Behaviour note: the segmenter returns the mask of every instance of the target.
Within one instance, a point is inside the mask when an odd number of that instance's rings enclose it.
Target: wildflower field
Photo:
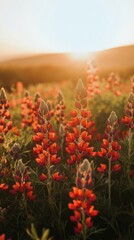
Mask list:
[[[6,89],[1,88],[0,93],[0,240],[26,240],[30,239],[39,240],[112,240],[134,240],[134,234],[134,124],[134,76],[120,83],[119,78],[116,74],[112,73],[104,79],[100,78],[95,66],[89,65],[87,70],[86,77],[83,81],[79,79],[76,84],[71,82],[64,81],[59,84],[43,84],[31,85],[26,89],[22,82],[18,82],[11,88],[9,93]]]

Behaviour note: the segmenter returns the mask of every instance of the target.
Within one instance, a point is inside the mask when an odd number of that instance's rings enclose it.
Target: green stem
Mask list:
[[[48,178],[47,183],[48,197],[48,201],[51,207],[52,200],[51,197],[52,199],[51,192],[51,176],[50,163],[50,159],[48,162],[47,168]]]
[[[85,230],[87,230],[85,222],[85,213],[83,209],[82,212],[82,224],[83,228],[82,232],[83,240],[86,240],[87,238],[87,231]]]
[[[111,158],[109,158],[108,161],[108,196],[109,202],[109,206],[111,206]]]
[[[61,153],[62,161],[64,158],[64,149],[63,148],[64,140],[62,138],[61,143]]]
[[[127,170],[127,174],[129,178],[130,169],[131,161],[131,151],[132,137],[132,133],[131,128],[129,128],[128,137],[128,157]]]

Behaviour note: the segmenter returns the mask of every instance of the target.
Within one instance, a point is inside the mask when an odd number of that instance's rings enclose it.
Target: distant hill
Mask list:
[[[87,63],[91,61],[91,60],[95,60],[99,68],[101,74],[103,75],[103,73],[107,74],[112,71],[117,72],[122,75],[130,75],[134,74],[134,44],[129,46],[120,47],[107,50],[90,53],[86,53],[85,58],[83,54],[82,58],[75,58],[73,53],[63,53],[47,54],[35,55],[30,57],[26,57],[5,61],[0,63],[0,79],[1,85],[6,86],[10,86],[17,81],[23,81],[26,85],[30,83],[34,83],[46,81],[60,81],[64,79],[70,79],[75,81],[79,78],[85,78],[86,74]]]

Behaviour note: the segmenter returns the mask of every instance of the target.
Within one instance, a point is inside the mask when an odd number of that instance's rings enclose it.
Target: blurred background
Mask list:
[[[87,64],[94,59],[98,67],[101,77],[107,76],[112,71],[118,73],[123,81],[132,76],[134,68],[134,19],[133,14],[134,4],[133,0],[75,0],[29,0],[25,1],[19,0],[0,0],[0,85],[9,89],[16,84],[19,80],[26,86],[30,84],[34,84],[44,82],[54,82],[58,83],[64,80],[76,82],[80,78],[84,79],[86,75]]]

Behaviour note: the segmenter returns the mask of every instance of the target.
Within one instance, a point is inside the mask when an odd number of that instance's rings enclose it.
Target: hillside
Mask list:
[[[127,46],[110,49],[108,50],[91,53],[87,53],[86,55],[81,58],[77,58],[73,57],[73,53],[63,53],[47,54],[35,55],[30,57],[20,58],[2,62],[0,64],[0,79],[1,85],[6,86],[13,84],[17,81],[22,81],[26,84],[47,81],[60,81],[64,79],[70,79],[75,81],[79,78],[84,78],[87,66],[87,63],[94,59],[99,67],[100,72],[103,76],[103,73],[107,74],[112,71],[117,72],[123,76],[127,73],[127,74],[132,75],[134,71],[134,45],[129,45],[131,46]]]

